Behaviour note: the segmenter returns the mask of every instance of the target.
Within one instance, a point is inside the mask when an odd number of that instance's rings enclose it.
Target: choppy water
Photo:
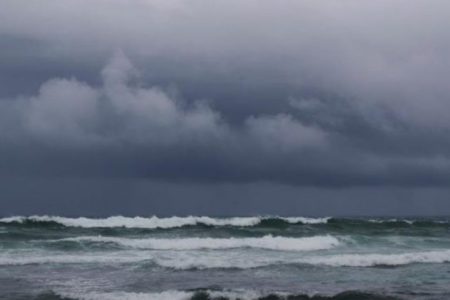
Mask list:
[[[239,299],[450,299],[450,218],[420,219],[367,219],[254,217],[219,218],[199,217],[144,218],[113,217],[102,219],[33,216],[29,217],[12,217],[0,219],[0,299]]]

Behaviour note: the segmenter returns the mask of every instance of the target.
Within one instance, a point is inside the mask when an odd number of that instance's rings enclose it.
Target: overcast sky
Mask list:
[[[318,0],[247,1],[115,0],[1,0],[0,8],[0,213],[5,214],[168,214],[367,214],[450,214],[450,2],[435,0],[322,1]]]

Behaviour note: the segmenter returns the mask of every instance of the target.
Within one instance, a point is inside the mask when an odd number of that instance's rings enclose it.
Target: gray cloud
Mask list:
[[[448,2],[435,0],[432,4],[414,0],[325,2],[321,1],[214,1],[205,5],[204,1],[87,1],[67,1],[63,4],[51,0],[21,2],[6,0],[0,4],[0,44],[2,48],[0,78],[5,84],[0,87],[0,153],[4,159],[0,164],[0,173],[26,175],[149,177],[167,180],[250,182],[263,180],[300,185],[338,186],[369,185],[449,185],[450,172],[449,111],[450,42],[446,30],[450,14]]]
[[[177,177],[176,172],[170,165],[176,167],[186,165],[188,169],[180,177],[202,177],[208,178],[213,170],[202,173],[201,166],[214,169],[216,164],[223,165],[230,162],[238,168],[231,173],[239,173],[240,159],[253,154],[276,158],[285,155],[296,155],[326,146],[326,134],[320,128],[304,125],[290,115],[282,114],[263,116],[250,116],[240,128],[233,128],[215,111],[204,100],[188,103],[157,87],[141,87],[138,82],[131,82],[140,75],[122,52],[118,52],[102,72],[103,84],[97,88],[74,79],[52,79],[44,83],[36,96],[24,97],[2,102],[4,115],[2,136],[18,149],[27,152],[31,142],[33,151],[47,153],[59,152],[66,161],[72,155],[78,156],[76,160],[91,159],[90,155],[96,152],[114,156],[119,161],[118,166],[125,160],[124,165],[143,164],[128,175],[145,176],[146,172],[153,176],[158,176],[158,172],[151,170],[168,167],[168,171],[160,170],[164,175]],[[112,165],[108,170],[114,169],[116,162],[108,159],[103,163]],[[52,164],[72,164],[64,161],[59,163],[50,163],[48,170],[52,174]],[[27,165],[26,172],[33,172],[32,168]],[[218,174],[226,179],[230,175]]]

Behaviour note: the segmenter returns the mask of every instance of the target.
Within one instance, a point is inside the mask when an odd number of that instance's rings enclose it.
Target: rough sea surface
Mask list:
[[[450,299],[450,218],[413,218],[407,219],[365,218],[242,217],[228,218],[194,217],[172,217],[168,218],[148,217],[71,218],[51,216],[17,217],[0,218],[0,299],[249,299]]]

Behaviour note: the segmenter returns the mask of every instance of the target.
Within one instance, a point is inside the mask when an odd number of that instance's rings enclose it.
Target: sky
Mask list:
[[[188,214],[235,215],[273,214],[294,215],[450,215],[450,34],[450,2],[411,0],[346,1],[304,0],[192,1],[170,0],[1,0],[0,5],[0,214],[125,215],[184,215]]]

